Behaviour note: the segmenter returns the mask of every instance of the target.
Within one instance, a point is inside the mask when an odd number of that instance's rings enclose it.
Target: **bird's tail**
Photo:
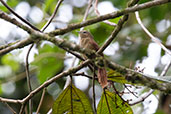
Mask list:
[[[98,68],[98,73],[97,77],[98,75],[98,80],[100,84],[102,87],[103,88],[104,88],[108,85],[107,80],[107,76],[106,69],[104,68]]]

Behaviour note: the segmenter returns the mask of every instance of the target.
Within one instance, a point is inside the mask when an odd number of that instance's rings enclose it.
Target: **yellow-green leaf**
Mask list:
[[[54,103],[52,109],[52,113],[55,114],[66,114],[64,113],[69,114],[93,114],[93,110],[89,101],[85,94],[80,90],[73,85],[69,85],[59,96]]]
[[[98,105],[97,110],[97,114],[133,114],[133,112],[131,108],[128,104],[128,103],[122,100],[118,95],[107,90],[105,90],[102,95],[101,98],[101,99]]]
[[[113,70],[112,70],[110,71],[109,71],[107,75],[108,75],[108,80],[110,80],[116,82],[123,83],[127,83],[128,84],[129,83],[121,73],[120,75],[120,73]]]

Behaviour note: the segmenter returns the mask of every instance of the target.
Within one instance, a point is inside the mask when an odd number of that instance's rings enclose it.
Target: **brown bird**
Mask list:
[[[79,32],[81,40],[80,38],[80,46],[84,48],[91,49],[97,51],[98,51],[99,47],[97,43],[95,41],[93,37],[90,32],[89,32],[85,30]],[[105,88],[107,85],[107,76],[106,69],[104,68],[98,68],[98,75],[97,75],[99,83],[101,84],[102,88]],[[84,55],[83,57],[86,59],[88,58]],[[104,55],[102,54],[101,54],[102,56]]]

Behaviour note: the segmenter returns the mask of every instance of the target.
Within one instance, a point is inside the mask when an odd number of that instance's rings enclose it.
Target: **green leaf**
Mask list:
[[[38,76],[40,83],[42,83],[48,79],[49,78],[53,76],[57,73],[62,70],[64,66],[63,61],[64,56],[65,56],[63,51],[59,50],[59,48],[54,45],[50,45],[46,44],[41,48],[39,50],[39,55],[36,55],[35,59],[32,63],[32,65],[34,65],[38,67]]]
[[[2,62],[2,64],[10,66],[13,71],[17,71],[20,67],[20,65],[16,57],[17,56],[15,56],[11,54],[7,54],[3,56],[1,60]]]
[[[95,40],[99,45],[104,44],[102,43],[106,41],[106,40],[110,35],[114,28],[114,27],[102,22],[101,23],[93,25],[89,27],[87,27],[88,31],[89,29],[92,34]]]
[[[126,84],[131,83],[127,81],[123,75],[118,72],[114,71],[115,70],[110,70],[107,75],[108,75],[108,80],[109,80],[120,83],[128,83]]]
[[[128,104],[128,103],[122,100],[118,95],[107,90],[105,90],[102,95],[99,103],[97,109],[97,114],[133,114],[133,112],[131,108]]]
[[[7,0],[6,4],[7,3],[11,8],[14,8],[17,4],[18,6],[19,1],[17,0]],[[0,4],[0,10],[4,11],[5,12],[9,12],[9,11],[4,5]]]
[[[57,2],[57,0],[45,0],[45,4],[44,7],[45,5],[44,10],[45,12],[51,14],[53,13]]]
[[[69,85],[59,96],[54,103],[52,109],[52,113],[55,114],[66,114],[64,113],[71,114],[93,114],[93,111],[90,103],[87,97],[82,91],[78,89],[73,85]]]

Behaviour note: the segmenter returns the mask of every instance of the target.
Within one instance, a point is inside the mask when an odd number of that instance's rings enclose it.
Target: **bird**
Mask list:
[[[79,45],[84,48],[89,49],[96,51],[100,50],[99,49],[99,46],[98,45],[95,41],[92,34],[89,32],[85,30],[81,30],[83,31],[79,31],[80,38],[80,42]],[[99,67],[97,68],[98,72],[97,77],[98,77],[98,81],[102,87],[103,88],[104,88],[108,85],[107,80],[107,73],[105,67]],[[84,54],[83,57],[84,59],[88,59],[88,56],[87,58]],[[103,54],[100,55],[103,56]]]

